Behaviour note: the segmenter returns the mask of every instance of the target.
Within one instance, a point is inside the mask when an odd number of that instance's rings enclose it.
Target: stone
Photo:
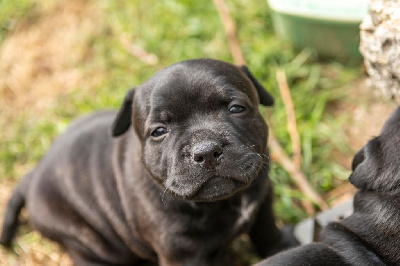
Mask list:
[[[400,0],[371,0],[370,5],[370,11],[369,15],[365,17],[360,26],[360,51],[364,58],[364,63],[369,76],[368,81],[368,85],[379,90],[385,97],[392,98],[400,103]]]

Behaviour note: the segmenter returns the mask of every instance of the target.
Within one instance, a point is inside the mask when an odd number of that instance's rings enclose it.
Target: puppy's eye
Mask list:
[[[229,112],[232,114],[236,114],[244,112],[246,109],[246,107],[239,105],[234,105],[230,107]]]
[[[160,137],[166,134],[167,132],[168,134],[168,130],[164,127],[159,127],[157,128],[151,132],[151,136],[156,138],[159,137]]]

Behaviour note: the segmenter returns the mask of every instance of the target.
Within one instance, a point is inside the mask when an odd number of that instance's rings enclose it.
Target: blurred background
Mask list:
[[[233,62],[222,22],[213,1],[168,0],[164,1],[54,0],[0,0],[0,216],[3,217],[7,201],[17,181],[35,165],[54,140],[75,117],[95,110],[117,108],[130,87],[140,84],[158,70],[181,60],[206,57]],[[249,68],[277,101],[273,108],[259,107],[274,134],[289,157],[293,154],[285,108],[276,78],[277,69],[284,70],[293,101],[302,156],[301,169],[311,185],[330,207],[351,197],[355,190],[347,182],[353,155],[370,139],[379,133],[381,125],[395,107],[394,103],[381,97],[365,85],[366,76],[361,55],[341,55],[318,53],[318,47],[298,45],[279,32],[278,19],[265,0],[226,0],[229,11],[235,23],[238,38]],[[42,238],[26,225],[21,228],[11,253],[0,247],[0,265],[70,265],[68,258],[58,246]],[[310,199],[297,188],[289,173],[273,160],[269,177],[274,182],[276,215],[280,223],[297,223],[308,216],[301,203]],[[240,254],[246,262],[256,262],[244,237],[234,243],[233,249]]]

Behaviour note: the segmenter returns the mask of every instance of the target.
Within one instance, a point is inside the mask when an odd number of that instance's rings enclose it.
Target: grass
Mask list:
[[[0,58],[0,68],[3,72],[3,83],[0,82],[0,141],[0,181],[16,180],[31,169],[49,147],[56,136],[63,131],[71,120],[80,115],[100,109],[117,108],[128,88],[141,83],[158,70],[177,61],[194,58],[209,57],[232,62],[222,25],[212,1],[193,2],[188,0],[150,1],[116,1],[100,0],[94,1],[64,0],[52,1],[46,0],[38,1],[22,0],[18,1],[0,0],[0,46],[5,47],[21,34],[21,50],[15,50],[16,55],[12,61],[3,53]],[[274,36],[269,11],[264,0],[247,1],[233,0],[227,2],[237,25],[242,47],[250,69],[266,88],[275,96],[276,104],[267,110],[262,107],[275,133],[287,152],[291,154],[290,138],[287,132],[286,115],[275,77],[276,68],[282,68],[286,70],[296,111],[296,118],[301,139],[303,162],[302,168],[315,188],[323,194],[341,184],[349,175],[349,170],[332,160],[332,151],[336,150],[344,154],[350,154],[348,147],[344,145],[343,118],[334,116],[327,112],[327,106],[346,96],[345,84],[361,75],[361,66],[346,66],[334,61],[319,61],[314,51],[307,49],[299,52]],[[285,222],[295,223],[307,216],[298,203],[304,197],[294,186],[287,173],[273,162],[270,176],[274,183],[276,198],[275,207],[278,218]],[[158,57],[157,65],[146,64],[130,53],[122,40],[127,41]],[[11,67],[25,62],[22,57],[41,58],[46,64],[43,70],[36,62],[28,66],[35,74],[24,75],[19,72],[11,72]],[[51,37],[64,29],[67,33],[64,39]],[[38,44],[51,43],[43,52]],[[12,87],[18,81],[28,85]],[[54,25],[62,28],[50,28],[54,20]],[[86,15],[73,17],[80,12]],[[33,51],[41,51],[33,55]]]

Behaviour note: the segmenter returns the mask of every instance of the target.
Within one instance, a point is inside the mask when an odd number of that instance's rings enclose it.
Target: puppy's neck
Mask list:
[[[400,193],[387,192],[365,191],[361,190],[356,193],[354,200],[354,213],[349,217],[342,221],[343,224],[364,243],[373,250],[376,255],[381,258],[389,265],[400,265],[400,230],[399,226],[400,222]]]

